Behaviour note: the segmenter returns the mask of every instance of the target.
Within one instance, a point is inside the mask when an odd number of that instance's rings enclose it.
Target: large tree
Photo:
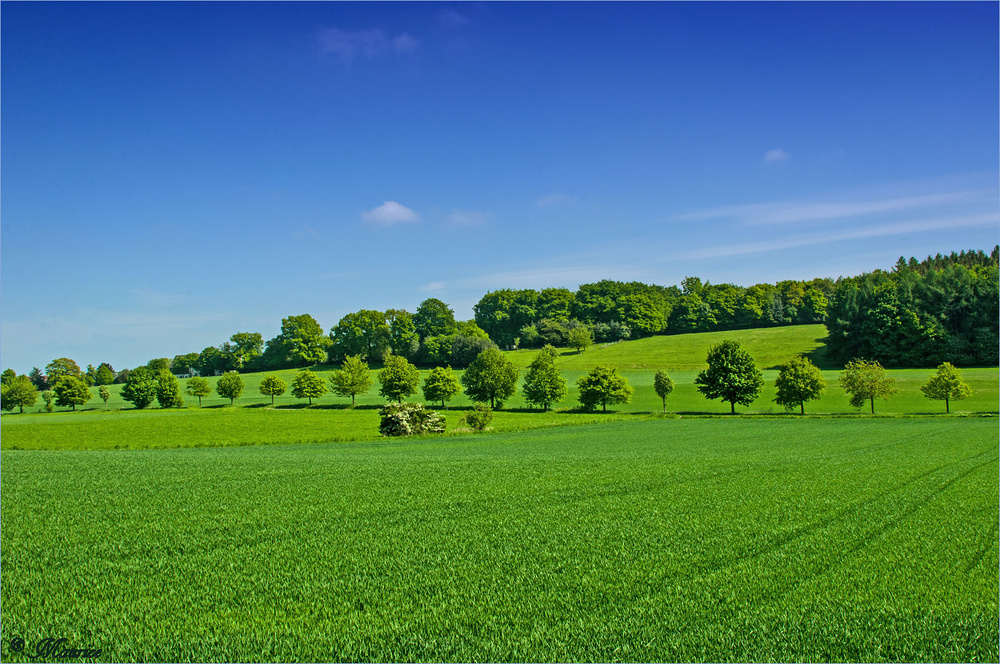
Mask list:
[[[523,395],[527,403],[541,406],[543,411],[547,411],[549,406],[562,400],[567,394],[566,382],[555,366],[553,353],[547,347],[536,354],[527,370],[522,388]]]
[[[216,392],[222,397],[230,399],[233,406],[235,399],[239,398],[244,388],[244,383],[242,378],[236,371],[227,371],[219,377],[216,383]]]
[[[450,400],[454,396],[460,392],[460,386],[457,378],[451,367],[435,367],[426,378],[422,387],[422,391],[425,399],[432,402],[441,401],[441,407],[445,408],[445,402]]]
[[[327,388],[325,383],[320,376],[307,369],[298,372],[293,380],[291,389],[292,395],[299,399],[307,398],[311,406],[313,398],[319,398],[327,392]]]
[[[143,409],[150,405],[157,395],[157,382],[153,374],[145,367],[139,367],[129,372],[127,381],[121,392],[122,399],[132,403],[136,409]]]
[[[895,380],[887,375],[886,371],[878,361],[861,359],[854,359],[847,363],[844,370],[840,376],[840,381],[843,388],[850,396],[849,402],[852,407],[861,408],[866,402],[870,402],[872,415],[875,413],[874,404],[875,398],[886,398],[898,392],[895,386]]]
[[[405,310],[397,309],[388,309],[385,313],[385,321],[389,327],[390,347],[393,354],[412,359],[419,347],[420,338],[416,330],[413,315]]]
[[[776,389],[776,396],[773,401],[787,409],[791,409],[797,406],[800,408],[800,414],[804,415],[804,403],[818,398],[825,392],[826,382],[820,371],[807,357],[797,357],[790,360],[781,366],[775,383]]]
[[[731,404],[731,413],[735,413],[735,404],[748,406],[757,398],[763,385],[763,377],[751,355],[742,349],[737,341],[727,340],[711,347],[707,357],[708,368],[699,373],[694,382],[701,393],[708,399],[720,399]]]
[[[452,309],[444,302],[435,298],[430,298],[422,301],[413,317],[414,329],[421,339],[432,336],[452,334],[456,328],[456,323]]]
[[[594,410],[597,404],[602,404],[602,411],[606,411],[607,404],[625,404],[630,401],[634,390],[625,377],[619,374],[616,368],[599,365],[577,381],[580,403],[587,410]]]
[[[972,395],[972,389],[963,379],[960,372],[947,361],[938,366],[936,374],[930,377],[926,384],[920,387],[926,398],[945,401],[946,407],[946,413],[950,413],[950,400],[959,400],[964,399]]]
[[[392,330],[383,312],[372,310],[361,310],[344,316],[331,331],[332,344],[330,350],[330,361],[339,361],[350,355],[360,356],[369,361],[380,362],[390,349],[392,340]]]
[[[323,362],[327,357],[327,349],[332,343],[331,339],[325,335],[323,329],[315,319],[309,314],[285,317],[282,321],[281,334],[268,342],[262,361],[268,368],[301,367]]]
[[[16,375],[5,382],[0,390],[0,404],[3,410],[11,411],[18,406],[22,414],[25,406],[31,406],[35,404],[37,400],[38,392],[31,380],[27,376],[21,375],[20,376]]]
[[[461,381],[469,398],[474,401],[489,402],[491,408],[502,408],[502,402],[514,395],[519,374],[518,368],[496,348],[489,348],[480,353],[463,374]]]
[[[371,387],[373,382],[368,364],[358,355],[345,357],[340,369],[333,372],[330,378],[333,392],[339,396],[352,398],[352,407],[356,402],[356,395],[366,393]]]
[[[222,351],[229,359],[229,364],[233,369],[240,370],[247,368],[258,358],[262,355],[264,344],[263,336],[259,333],[239,332],[232,335],[229,342],[223,344]]]
[[[287,389],[287,384],[279,377],[272,375],[267,375],[261,381],[259,387],[260,394],[271,397],[273,406],[275,396],[283,395]]]
[[[71,406],[74,411],[76,406],[84,404],[92,398],[91,394],[88,387],[82,379],[77,377],[64,375],[58,379],[54,388],[56,396],[56,405],[61,406]]]
[[[402,357],[391,355],[385,359],[383,370],[379,371],[378,378],[380,385],[379,394],[385,398],[402,402],[404,398],[416,393],[419,383],[419,372],[415,366]]]

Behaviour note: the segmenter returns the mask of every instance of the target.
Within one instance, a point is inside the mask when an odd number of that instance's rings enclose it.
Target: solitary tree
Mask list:
[[[480,353],[463,374],[461,381],[469,398],[474,401],[489,402],[491,408],[501,408],[503,401],[514,395],[519,374],[518,368],[496,348],[489,348]]]
[[[166,408],[179,407],[183,406],[183,400],[178,379],[168,370],[164,370],[159,373],[157,380],[157,400],[162,408]]]
[[[202,404],[202,398],[211,395],[211,387],[208,380],[202,377],[195,376],[186,381],[186,393],[191,396],[197,397],[199,401],[199,408]]]
[[[440,401],[443,409],[445,406],[445,402],[450,400],[454,396],[459,393],[461,388],[453,370],[449,367],[435,367],[430,373],[425,380],[422,389],[424,397],[427,401]]]
[[[860,359],[854,359],[847,363],[839,378],[844,390],[850,394],[849,402],[852,407],[861,408],[867,400],[871,405],[871,413],[875,414],[874,401],[877,397],[886,398],[898,392],[896,388],[894,379],[888,377],[885,370],[879,362]]]
[[[937,372],[920,389],[928,399],[944,400],[946,405],[946,413],[950,413],[950,400],[960,400],[972,395],[972,389],[964,380],[958,370],[947,361],[937,367]]]
[[[380,384],[379,394],[385,398],[402,402],[404,398],[416,393],[419,385],[419,372],[415,366],[404,358],[399,356],[391,355],[384,360],[384,368],[379,372],[378,377]]]
[[[222,397],[230,399],[233,406],[235,399],[240,397],[244,388],[244,384],[241,376],[236,371],[229,371],[222,374],[218,379],[216,385],[216,391]]]
[[[293,380],[291,392],[297,399],[307,398],[309,401],[310,406],[313,398],[320,398],[327,390],[325,382],[316,374],[309,370],[300,370]]]
[[[366,393],[372,385],[372,380],[368,364],[358,355],[345,357],[340,370],[334,371],[330,378],[333,392],[339,396],[345,397],[350,396],[352,400],[352,407],[356,402],[356,395]]]
[[[71,406],[74,411],[76,406],[84,404],[91,399],[91,395],[87,386],[81,378],[63,375],[57,382],[54,389],[56,394],[56,405],[61,406]]]
[[[708,368],[698,374],[694,382],[707,399],[720,399],[730,403],[733,415],[737,403],[748,407],[757,397],[763,385],[763,377],[750,354],[743,350],[738,342],[727,340],[710,348],[707,359]]]
[[[674,382],[665,371],[661,370],[654,375],[654,388],[657,394],[661,398],[663,405],[663,411],[665,414],[665,402],[668,395],[671,394],[674,388]]]
[[[819,370],[807,357],[796,357],[781,366],[775,383],[776,389],[775,402],[787,409],[791,409],[798,405],[800,409],[800,414],[804,415],[804,403],[818,398],[825,392],[826,382]]]
[[[530,404],[540,405],[546,412],[550,404],[558,403],[566,396],[567,390],[566,382],[555,366],[552,353],[548,350],[550,346],[538,352],[530,364],[526,373],[522,389],[526,402]]]
[[[259,390],[262,395],[271,396],[273,406],[275,396],[283,395],[287,389],[287,384],[281,379],[273,375],[268,375],[262,379],[259,386]]]
[[[589,347],[592,343],[592,338],[590,330],[587,328],[582,326],[570,330],[568,334],[568,341],[569,345],[576,348],[579,353]]]
[[[31,406],[36,403],[38,393],[34,385],[28,377],[23,375],[19,376],[15,374],[14,378],[10,379],[5,382],[0,390],[0,406],[4,410],[9,411],[18,406],[22,414],[25,406]]]
[[[602,404],[602,411],[606,411],[607,404],[624,404],[629,403],[634,390],[625,377],[619,374],[616,368],[598,365],[588,374],[577,381],[580,402],[585,409],[590,410],[595,409],[597,404]]]
[[[139,367],[129,373],[124,388],[122,388],[121,395],[124,400],[132,403],[136,409],[143,409],[150,405],[157,395],[157,381],[147,368]]]
[[[104,401],[105,407],[107,410],[107,403],[110,397],[110,390],[107,385],[101,385],[99,388],[98,393],[101,399]]]

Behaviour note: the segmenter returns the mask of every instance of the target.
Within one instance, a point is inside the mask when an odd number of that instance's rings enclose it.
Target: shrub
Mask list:
[[[464,415],[461,421],[471,428],[476,431],[483,431],[493,419],[494,415],[490,407],[483,403],[476,403],[471,411]]]
[[[400,436],[417,435],[427,433],[443,433],[445,429],[445,420],[434,411],[424,409],[423,404],[413,403],[390,403],[380,408],[381,423],[379,429],[381,436]]]

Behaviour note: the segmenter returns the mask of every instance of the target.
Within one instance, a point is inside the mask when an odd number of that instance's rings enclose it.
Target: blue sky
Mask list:
[[[0,365],[24,372],[62,356],[123,368],[221,343],[238,330],[275,336],[285,315],[311,313],[326,329],[357,309],[414,308],[427,297],[443,298],[464,320],[485,291],[505,287],[569,287],[606,278],[672,285],[688,275],[745,285],[791,278],[834,277],[891,267],[897,257],[994,246],[1000,233],[998,106],[998,5],[994,3],[499,3],[495,4],[373,3],[6,3],[0,6],[2,107],[0,255]]]

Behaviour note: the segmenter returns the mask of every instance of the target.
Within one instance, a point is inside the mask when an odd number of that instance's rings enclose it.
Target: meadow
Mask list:
[[[2,451],[0,506],[4,516],[1,642],[66,637],[72,645],[102,648],[104,661],[998,661],[998,443],[995,417],[651,419],[530,431],[375,442],[141,451]],[[28,661],[6,649],[4,661]]]

